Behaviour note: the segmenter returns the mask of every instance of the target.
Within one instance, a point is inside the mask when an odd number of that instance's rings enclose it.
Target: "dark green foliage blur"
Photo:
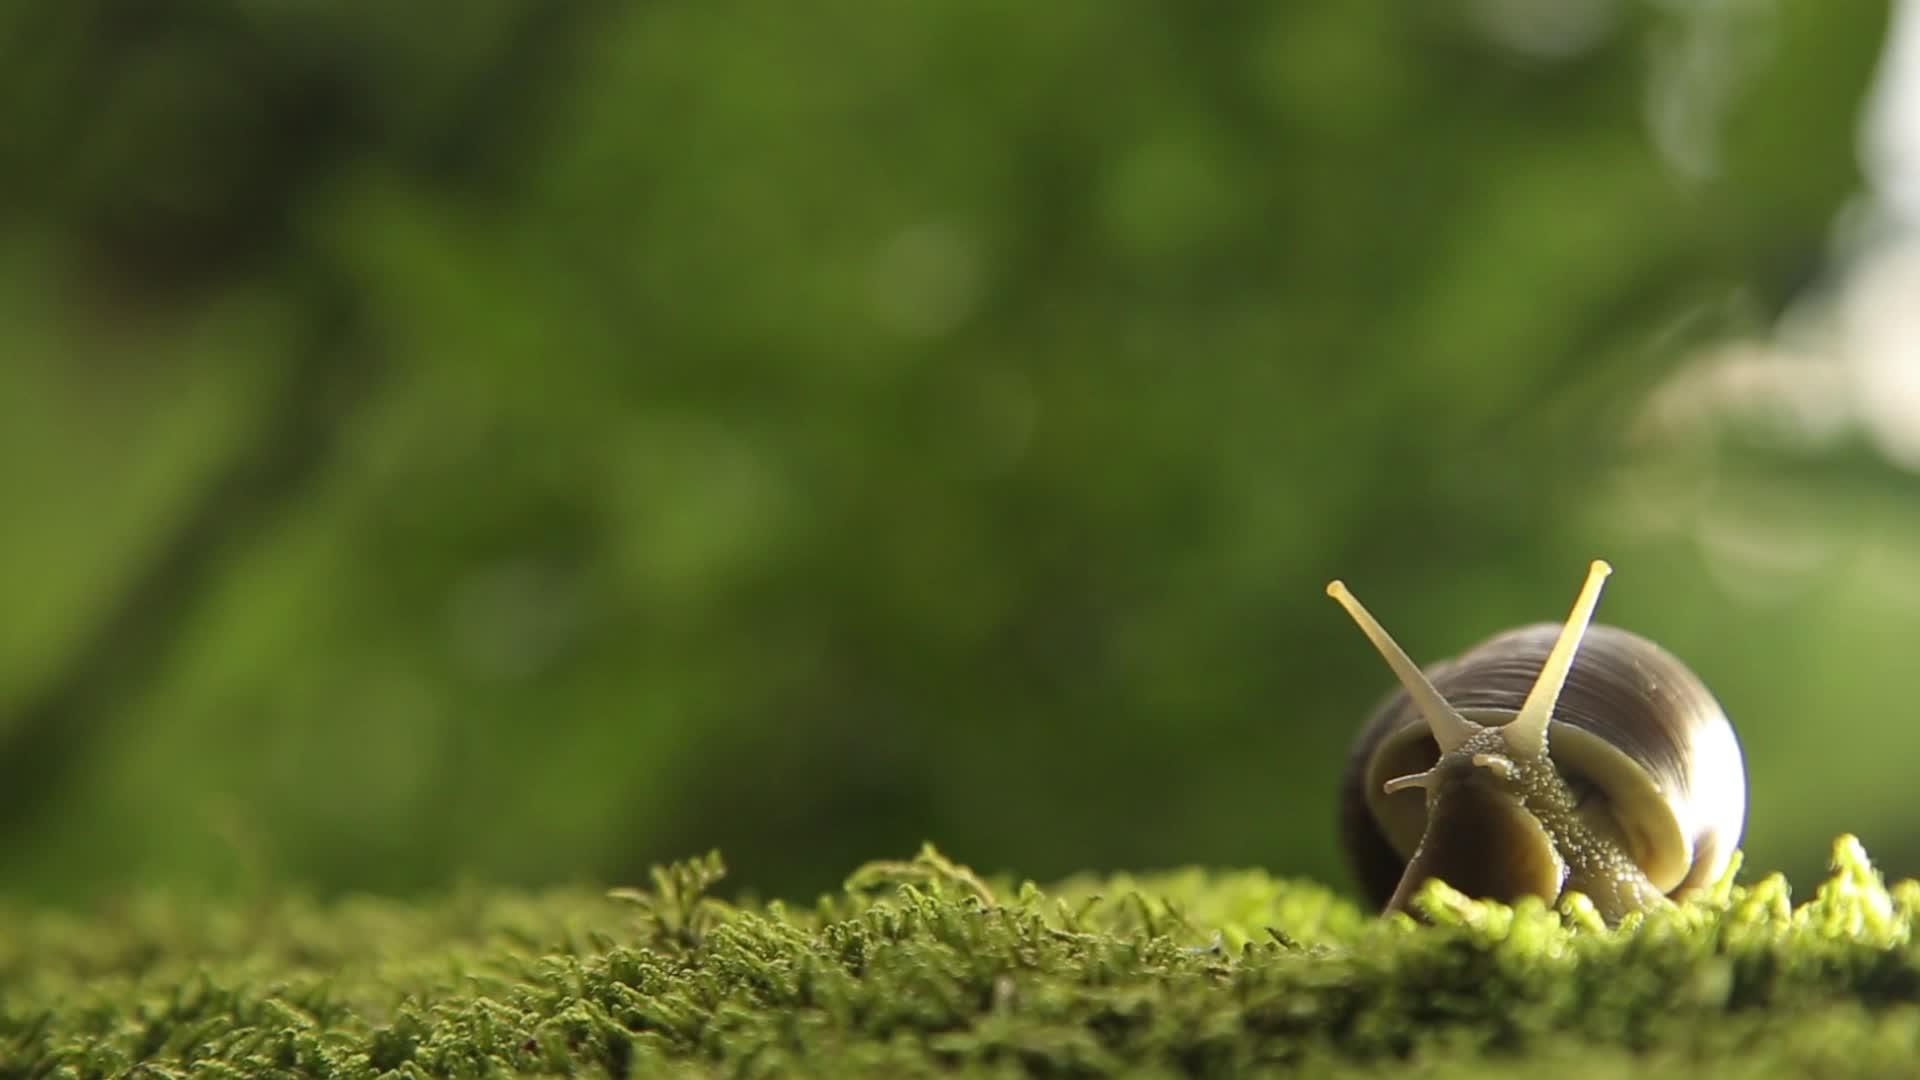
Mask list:
[[[1569,4],[1560,18],[1518,4],[718,3],[485,0],[460,4],[37,1],[0,6],[0,889],[76,899],[145,879],[219,890],[287,880],[330,889],[421,890],[466,876],[506,882],[638,880],[649,863],[719,846],[747,889],[807,896],[866,859],[933,841],[984,868],[1035,876],[1177,864],[1257,865],[1340,884],[1332,786],[1350,734],[1389,676],[1322,588],[1342,576],[1422,661],[1519,622],[1563,616],[1590,557],[1617,567],[1601,616],[1661,639],[1716,687],[1741,726],[1754,775],[1748,867],[1812,874],[1826,837],[1857,831],[1892,874],[1920,870],[1903,762],[1920,750],[1901,675],[1920,614],[1857,600],[1878,590],[1850,548],[1763,603],[1728,585],[1694,536],[1642,527],[1620,489],[1670,476],[1663,452],[1628,439],[1635,410],[1696,344],[1759,328],[1825,273],[1834,217],[1860,190],[1855,131],[1888,14],[1876,3]],[[1716,491],[1769,521],[1818,521],[1894,566],[1917,565],[1911,485],[1865,452],[1780,463],[1762,446]]]

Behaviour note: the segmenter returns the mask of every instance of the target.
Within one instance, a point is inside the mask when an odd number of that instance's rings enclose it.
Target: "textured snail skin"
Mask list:
[[[1467,895],[1510,903],[1530,894],[1551,902],[1570,889],[1586,894],[1602,918],[1612,925],[1630,913],[1669,903],[1626,853],[1617,838],[1603,835],[1577,812],[1575,796],[1549,757],[1527,758],[1515,755],[1494,730],[1441,757],[1431,771],[1435,781],[1426,789],[1428,828],[1383,910],[1405,912],[1412,897],[1427,880],[1437,877]],[[1489,757],[1503,761],[1505,776],[1474,760]]]
[[[1511,902],[1525,895],[1558,896],[1567,877],[1567,864],[1558,856],[1556,840],[1524,806],[1524,798],[1509,784],[1464,760],[1438,762],[1444,777],[1428,794],[1429,828],[1383,910],[1406,911],[1413,896],[1428,880],[1439,878],[1465,894]]]

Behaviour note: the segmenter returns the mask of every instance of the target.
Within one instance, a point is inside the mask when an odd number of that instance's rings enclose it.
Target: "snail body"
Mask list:
[[[1328,587],[1395,672],[1402,686],[1375,709],[1354,741],[1341,782],[1341,833],[1349,863],[1367,896],[1387,912],[1403,911],[1424,882],[1437,877],[1467,895],[1510,902],[1531,894],[1552,903],[1571,890],[1585,894],[1608,924],[1701,890],[1723,875],[1740,840],[1746,813],[1746,779],[1741,749],[1731,723],[1707,687],[1677,658],[1647,638],[1591,620],[1610,566],[1596,561],[1566,623],[1528,625],[1499,634],[1422,672],[1339,581]]]

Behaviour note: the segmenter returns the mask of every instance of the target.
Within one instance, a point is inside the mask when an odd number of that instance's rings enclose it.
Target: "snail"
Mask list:
[[[1353,743],[1341,784],[1341,831],[1349,864],[1369,898],[1387,913],[1405,910],[1423,883],[1436,877],[1468,896],[1505,901],[1536,895],[1552,905],[1568,892],[1584,893],[1608,925],[1699,892],[1724,874],[1741,839],[1746,813],[1746,777],[1741,747],[1728,717],[1703,682],[1673,655],[1645,637],[1592,620],[1610,565],[1596,560],[1565,625],[1532,624],[1495,635],[1455,658],[1420,670],[1339,580],[1327,586],[1396,674],[1401,686],[1374,710]]]

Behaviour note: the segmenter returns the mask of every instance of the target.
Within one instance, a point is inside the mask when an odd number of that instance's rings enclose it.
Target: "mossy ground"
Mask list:
[[[1478,905],[1436,886],[1420,899],[1434,926],[1370,916],[1322,886],[1245,872],[1074,879],[1049,888],[983,881],[929,849],[912,861],[870,864],[812,907],[724,903],[706,896],[721,869],[716,857],[660,870],[647,890],[526,894],[468,889],[419,905],[360,898],[325,904],[295,898],[211,907],[145,897],[88,916],[8,910],[0,930],[0,1077],[906,1076],[955,1071],[979,1075],[1749,1077],[1920,1076],[1920,952],[1913,942],[1920,883],[1885,888],[1856,841],[1839,840],[1831,878],[1796,908],[1781,878],[1723,884],[1706,900],[1607,930],[1576,900],[1559,907]]]

